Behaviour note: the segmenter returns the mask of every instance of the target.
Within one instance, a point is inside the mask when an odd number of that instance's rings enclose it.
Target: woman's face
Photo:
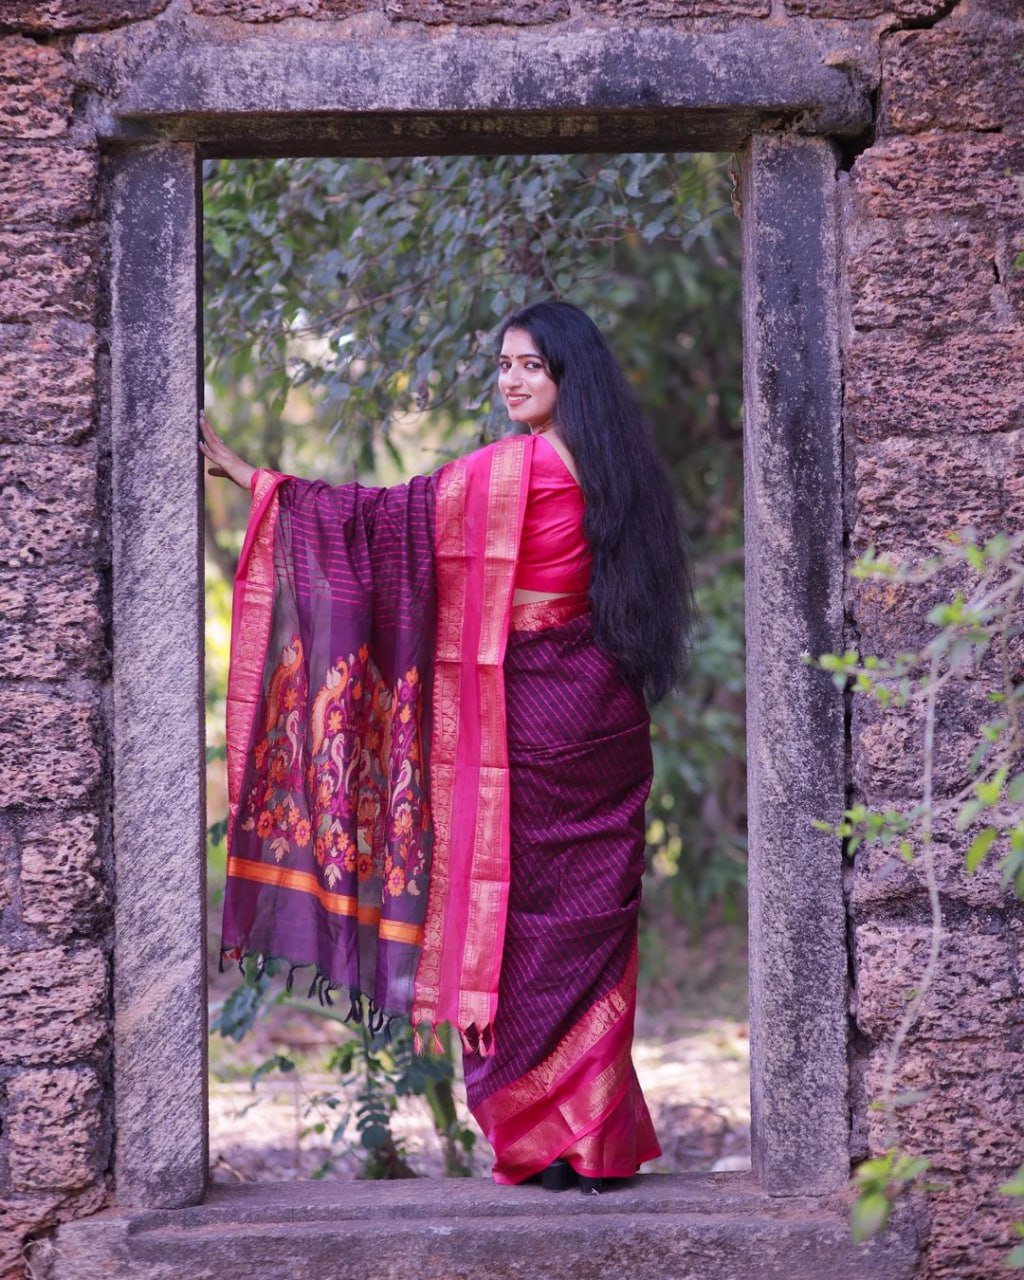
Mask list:
[[[557,392],[557,385],[551,377],[529,333],[525,330],[512,328],[506,332],[499,358],[498,385],[511,420],[528,426],[534,432],[545,430],[553,424]]]

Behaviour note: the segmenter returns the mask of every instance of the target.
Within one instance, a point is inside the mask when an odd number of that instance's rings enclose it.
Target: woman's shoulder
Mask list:
[[[470,471],[488,471],[495,463],[512,461],[525,455],[526,451],[530,446],[533,438],[527,434],[517,434],[506,437],[460,456],[447,465],[461,467]]]

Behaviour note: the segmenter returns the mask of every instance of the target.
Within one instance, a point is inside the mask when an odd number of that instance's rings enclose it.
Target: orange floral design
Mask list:
[[[407,893],[415,898],[426,892],[431,833],[422,766],[420,699],[423,695],[418,669],[410,668],[391,687],[385,684],[365,645],[355,653],[342,654],[325,673],[314,697],[307,696],[305,655],[297,637],[282,651],[282,661],[272,675],[265,720],[266,732],[254,748],[249,767],[256,766],[240,825],[263,841],[264,859],[315,872],[321,883],[335,891],[356,895],[357,887],[379,877],[383,902],[392,902]],[[310,737],[295,726],[294,707],[310,707]]]
[[[402,803],[396,811],[394,822],[394,832],[397,837],[407,836],[411,834],[413,827],[413,818],[410,804]]]

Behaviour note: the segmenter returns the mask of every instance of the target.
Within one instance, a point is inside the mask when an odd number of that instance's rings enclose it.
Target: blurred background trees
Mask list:
[[[495,338],[509,310],[540,297],[562,297],[583,307],[602,329],[636,389],[675,483],[695,562],[705,636],[684,688],[654,712],[655,781],[650,802],[641,977],[650,1003],[672,1005],[681,988],[709,979],[708,926],[742,925],[746,867],[744,749],[741,372],[739,223],[733,212],[731,158],[717,155],[626,154],[601,155],[213,161],[206,164],[204,199],[207,410],[230,443],[255,464],[336,482],[394,483],[504,434],[508,424],[495,389]],[[208,739],[215,757],[222,742],[230,583],[245,524],[248,496],[216,479],[207,485]],[[222,835],[223,785],[221,765],[210,773],[210,810],[216,836]],[[210,859],[214,894],[223,881],[223,844],[215,838]]]

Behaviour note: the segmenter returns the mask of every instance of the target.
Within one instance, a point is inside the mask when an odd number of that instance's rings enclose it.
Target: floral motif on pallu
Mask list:
[[[268,683],[262,729],[252,746],[252,782],[242,800],[239,828],[257,837],[248,854],[287,867],[308,867],[311,852],[318,881],[334,895],[343,895],[371,908],[407,896],[418,897],[426,892],[430,817],[423,780],[421,748],[422,686],[415,666],[388,687],[365,645],[337,659],[310,701],[302,642],[296,635],[285,647]]]

